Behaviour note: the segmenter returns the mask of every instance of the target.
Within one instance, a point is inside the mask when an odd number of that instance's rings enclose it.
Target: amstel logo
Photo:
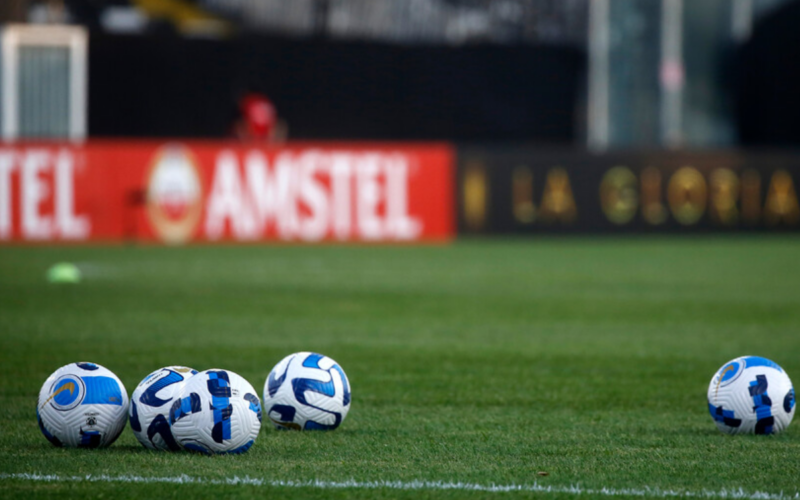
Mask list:
[[[148,175],[146,202],[148,218],[154,230],[160,239],[169,244],[181,244],[191,239],[200,220],[202,209],[203,188],[197,164],[190,150],[182,145],[172,144],[163,147],[156,153]]]

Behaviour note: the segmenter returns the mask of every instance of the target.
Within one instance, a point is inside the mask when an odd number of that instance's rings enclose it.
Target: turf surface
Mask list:
[[[733,489],[795,494],[800,488],[800,423],[779,436],[727,436],[718,432],[707,412],[705,392],[711,376],[727,359],[751,353],[773,358],[800,381],[800,238],[582,239],[459,243],[448,247],[124,247],[0,247],[0,474],[96,475],[222,479],[234,476],[289,481],[431,481],[643,489],[686,491]],[[84,360],[101,363],[119,375],[130,393],[144,375],[163,365],[228,368],[247,378],[260,393],[270,368],[286,354],[302,350],[319,351],[336,359],[348,373],[353,389],[352,410],[340,429],[330,433],[277,432],[265,424],[254,447],[244,456],[211,457],[145,451],[128,428],[111,448],[100,450],[56,449],[41,436],[35,420],[35,401],[41,384],[52,371],[69,362]],[[401,498],[525,497],[566,498],[568,493],[499,493],[429,490],[287,488],[274,486],[40,482],[6,477],[0,480],[0,493],[16,496],[210,497]],[[47,267],[58,261],[75,261],[85,274],[81,285],[49,285],[44,278]]]

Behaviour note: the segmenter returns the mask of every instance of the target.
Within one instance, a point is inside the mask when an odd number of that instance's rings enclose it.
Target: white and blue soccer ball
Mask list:
[[[37,410],[38,424],[43,435],[55,446],[94,448],[110,445],[121,433],[127,420],[128,398],[125,387],[113,372],[97,364],[86,362],[70,363],[58,369],[44,382],[39,394]]]
[[[157,370],[146,376],[139,384],[131,396],[129,416],[131,428],[139,442],[148,449],[177,451],[181,448],[175,441],[172,435],[169,422],[169,413],[175,399],[179,395],[187,380],[198,372],[192,368],[181,366],[169,366]]]
[[[220,369],[211,369],[196,374],[188,380],[169,410],[169,421],[173,437],[178,445],[187,450],[210,454],[238,454],[246,452],[254,443],[260,430],[262,417],[261,404],[256,392],[250,383],[232,371]]]
[[[299,352],[286,357],[273,368],[264,386],[264,408],[268,417],[278,429],[311,430],[334,430],[343,422],[350,408],[351,398],[350,384],[343,370],[333,359],[320,354],[308,352]]]
[[[784,431],[792,421],[795,409],[795,394],[791,381],[785,372],[779,365],[768,359],[756,356],[745,356],[731,360],[720,368],[711,380],[708,390],[708,409],[719,430],[731,434],[772,434]]]

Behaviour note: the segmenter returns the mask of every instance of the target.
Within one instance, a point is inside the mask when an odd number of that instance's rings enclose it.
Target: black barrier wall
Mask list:
[[[459,231],[463,234],[613,233],[776,231],[797,231],[800,227],[800,206],[795,185],[800,179],[800,154],[721,152],[697,153],[617,153],[598,155],[567,150],[462,148],[458,154],[457,190]]]
[[[736,100],[738,124],[741,143],[746,146],[795,147],[800,146],[800,66],[800,1],[786,3],[758,23],[754,28],[752,36],[738,51],[736,63]]]
[[[270,98],[288,125],[290,139],[517,141],[573,142],[575,136],[576,104],[585,64],[583,52],[569,47],[472,45],[460,47],[386,45],[375,43],[258,37],[219,41],[197,40],[171,37],[113,36],[97,34],[91,37],[89,54],[90,80],[89,130],[92,137],[229,137],[237,114],[237,100],[244,91],[259,91]]]

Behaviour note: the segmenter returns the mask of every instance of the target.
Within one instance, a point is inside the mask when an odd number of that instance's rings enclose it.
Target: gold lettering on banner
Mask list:
[[[800,209],[791,175],[786,170],[778,170],[773,174],[767,195],[764,208],[764,214],[765,222],[769,225],[776,225],[781,222],[791,225],[797,224],[800,219]]]
[[[661,201],[661,174],[659,170],[654,167],[647,167],[641,173],[642,215],[645,221],[652,225],[659,225],[666,221],[667,215],[667,211],[664,205]]]
[[[607,171],[601,182],[600,189],[600,200],[602,209],[610,222],[620,225],[628,223],[635,215],[638,205],[639,199],[636,187],[636,177],[631,170],[622,166],[616,166]]]
[[[693,167],[682,167],[673,174],[669,182],[667,193],[668,202],[673,215],[680,224],[689,225],[697,223],[704,213],[707,200],[707,188],[705,178]]]
[[[566,223],[570,223],[574,221],[577,215],[577,210],[568,175],[566,171],[562,167],[557,167],[550,170],[548,173],[541,205],[540,210],[542,219],[548,222],[561,221]]]
[[[720,168],[711,172],[710,177],[710,201],[709,205],[711,218],[716,222],[728,226],[734,225],[738,222],[739,214],[737,207],[737,203],[739,196],[739,180],[736,174],[732,170],[725,168]]]
[[[533,202],[533,190],[534,180],[533,175],[530,169],[524,166],[520,166],[515,169],[512,176],[512,193],[513,213],[516,220],[521,223],[528,224],[534,222],[536,215],[536,208]]]
[[[481,162],[475,161],[470,161],[466,167],[464,173],[462,188],[464,221],[468,229],[474,231],[481,231],[485,227],[488,196],[488,190],[485,166]]]
[[[743,172],[741,178],[741,213],[743,222],[750,225],[754,225],[758,223],[761,213],[761,182],[760,175],[756,170],[748,169]]]

